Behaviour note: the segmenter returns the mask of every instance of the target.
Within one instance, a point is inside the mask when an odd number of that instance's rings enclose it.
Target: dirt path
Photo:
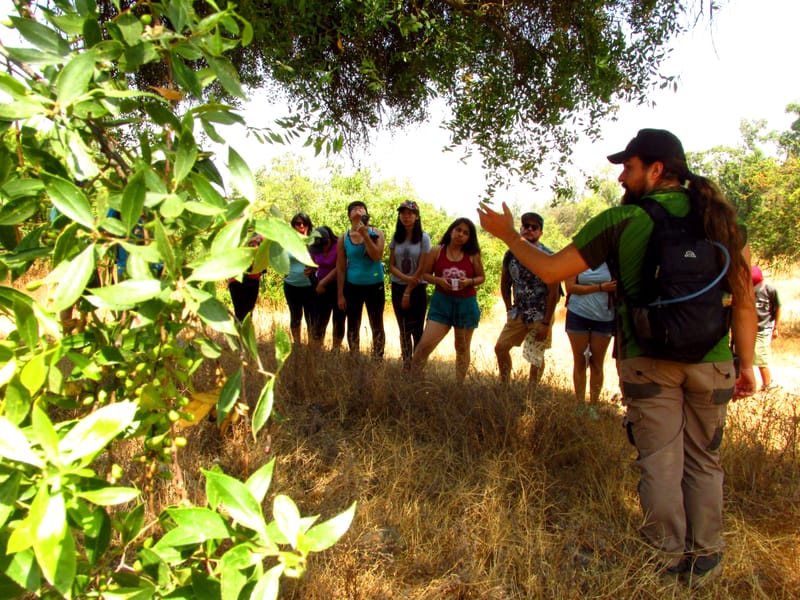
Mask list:
[[[502,302],[498,302],[490,313],[482,315],[481,323],[474,336],[472,345],[473,369],[484,372],[496,372],[496,364],[493,347],[505,321],[505,313]],[[771,366],[773,380],[784,391],[800,397],[800,338],[777,338],[773,345],[773,356]],[[572,388],[572,354],[564,326],[565,309],[562,302],[557,311],[553,327],[553,345],[546,358],[544,377],[560,383],[567,388]],[[797,331],[800,321],[800,278],[789,274],[774,281],[782,300],[782,323],[793,325]],[[384,317],[387,339],[387,357],[400,357],[397,327],[391,306],[388,302]],[[271,313],[263,306],[256,309],[256,322],[259,330],[268,331],[274,323],[288,328],[288,311],[278,311]],[[605,377],[603,397],[609,399],[618,393],[618,381],[610,347],[605,365]],[[526,378],[528,368],[518,347],[512,350],[515,377]],[[432,355],[448,361],[453,359],[452,335],[448,335]],[[13,329],[13,324],[7,317],[0,315],[0,338],[6,337]],[[362,345],[365,350],[371,340],[365,318],[362,333]],[[769,273],[764,275],[769,281]]]
[[[572,354],[564,323],[566,311],[562,301],[557,310],[553,326],[552,346],[546,356],[544,378],[568,389],[572,389]],[[498,302],[489,314],[483,314],[472,342],[472,371],[496,373],[496,362],[493,347],[505,321],[505,312],[502,302]],[[773,380],[784,391],[800,397],[800,339],[776,339],[773,348],[773,356],[771,366]],[[800,278],[780,282],[783,307],[783,322],[796,324],[800,319]],[[400,354],[397,325],[390,304],[388,302],[384,318],[387,341],[386,358],[397,358]],[[604,371],[603,399],[610,400],[619,393],[618,379],[615,363],[611,358],[611,347],[609,348]],[[288,311],[265,314],[257,309],[256,322],[262,321],[260,328],[270,327],[273,323],[288,327]],[[520,347],[511,350],[515,378],[523,379],[527,378],[528,363],[523,359]],[[452,334],[449,333],[432,355],[432,359],[454,360]],[[361,342],[363,351],[367,351],[371,339],[366,317],[362,323]],[[761,384],[757,373],[757,383]]]

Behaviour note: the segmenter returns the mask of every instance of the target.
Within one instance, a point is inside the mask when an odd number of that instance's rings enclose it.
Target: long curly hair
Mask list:
[[[708,178],[692,173],[684,159],[675,157],[660,161],[665,165],[662,178],[678,180],[682,183],[687,182],[691,209],[701,220],[707,237],[724,245],[730,254],[731,266],[726,277],[728,287],[734,296],[743,297],[750,293],[751,274],[749,265],[742,254],[746,241],[746,230],[738,223],[736,209],[724,196],[718,186]]]
[[[455,220],[447,229],[440,242],[441,246],[446,246],[450,243],[453,229],[462,224],[468,225],[469,233],[469,237],[463,248],[464,253],[468,255],[480,254],[480,249],[475,225],[469,218],[462,217]]]

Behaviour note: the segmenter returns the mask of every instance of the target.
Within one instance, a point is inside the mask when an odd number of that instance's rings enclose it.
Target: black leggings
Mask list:
[[[233,305],[236,318],[241,322],[254,308],[256,304],[258,296],[260,284],[260,279],[248,277],[246,274],[241,282],[234,280],[229,282],[228,287]]]
[[[358,285],[345,282],[343,290],[346,302],[347,328],[348,345],[351,352],[359,352],[360,338],[360,328],[362,316],[362,310],[365,304],[373,338],[372,353],[375,357],[382,358],[384,354],[385,342],[385,334],[383,320],[383,314],[385,303],[385,291],[383,282],[367,285]]]
[[[316,296],[316,305],[312,335],[314,339],[320,341],[324,340],[325,335],[328,324],[332,316],[332,339],[335,346],[344,339],[345,331],[345,327],[346,313],[338,308],[338,293],[335,280],[333,283],[326,286],[324,294]]]
[[[312,286],[302,287],[295,286],[284,282],[284,293],[290,312],[290,328],[295,329],[299,328],[304,316],[307,329],[311,333],[311,328],[316,294]]]
[[[407,287],[406,285],[392,282],[391,287],[393,308],[398,324],[400,338],[401,354],[404,366],[409,366],[413,350],[419,343],[424,329],[428,298],[425,285],[418,285],[410,292],[410,306],[406,309],[402,308],[402,299]]]

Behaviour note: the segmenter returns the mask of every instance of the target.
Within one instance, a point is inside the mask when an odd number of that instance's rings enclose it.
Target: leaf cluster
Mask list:
[[[281,264],[287,251],[310,262],[305,242],[282,218],[254,216],[255,179],[244,159],[230,146],[225,157],[230,186],[225,184],[211,154],[198,145],[199,132],[224,143],[223,126],[242,121],[232,106],[205,99],[207,87],[217,84],[234,96],[243,95],[241,83],[226,53],[250,40],[250,24],[229,7],[198,14],[190,1],[149,2],[154,14],[170,16],[168,22],[116,6],[115,14],[103,21],[94,3],[59,1],[32,14],[23,4],[9,20],[24,44],[0,49],[7,68],[0,76],[0,89],[11,101],[0,106],[0,279],[28,279],[30,291],[44,290],[38,299],[9,285],[0,285],[0,312],[15,328],[0,344],[0,577],[0,595],[7,598],[31,594],[64,597],[98,595],[129,598],[213,596],[275,598],[280,576],[301,576],[307,555],[330,545],[347,529],[354,508],[325,525],[303,517],[288,498],[276,496],[273,522],[267,524],[260,509],[272,474],[261,470],[244,485],[217,472],[206,473],[209,506],[185,518],[180,511],[160,517],[168,541],[144,538],[155,523],[145,523],[143,504],[116,515],[105,507],[127,504],[150,492],[154,477],[170,477],[169,465],[185,442],[178,423],[191,420],[192,376],[201,365],[216,361],[226,344],[239,355],[239,365],[228,374],[218,370],[217,416],[220,423],[252,403],[251,430],[255,437],[271,415],[274,381],[291,348],[285,332],[276,334],[276,372],[267,372],[261,361],[251,320],[239,324],[216,295],[217,282],[240,276],[252,265],[259,270]],[[98,458],[123,439],[140,442],[141,476]],[[135,88],[132,76],[153,62],[169,65],[170,80],[149,90]],[[255,399],[241,397],[246,373],[255,372]],[[257,250],[246,245],[255,230],[269,241]],[[191,534],[214,522],[213,535],[198,541]],[[43,268],[48,274],[39,280],[28,272]],[[199,59],[208,66],[196,71],[189,64]]]
[[[641,2],[628,0],[598,0],[554,3],[548,0],[521,0],[513,2],[422,0],[401,3],[394,0],[323,2],[242,0],[237,8],[253,26],[253,44],[234,48],[232,61],[239,73],[246,74],[248,85],[271,89],[272,97],[289,101],[292,112],[283,124],[305,135],[318,151],[363,143],[375,127],[401,127],[426,120],[431,99],[444,98],[448,108],[446,127],[451,131],[451,147],[477,148],[492,176],[487,185],[490,194],[508,174],[533,182],[543,161],[552,153],[567,156],[579,135],[597,135],[600,121],[614,112],[617,101],[646,102],[651,87],[673,85],[674,79],[659,74],[658,68],[668,53],[667,44],[685,29],[686,1]]]

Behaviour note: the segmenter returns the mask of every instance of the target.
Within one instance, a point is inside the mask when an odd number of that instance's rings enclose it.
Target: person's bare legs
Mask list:
[[[762,389],[768,388],[771,383],[771,372],[769,366],[759,366],[759,371],[762,381]]]
[[[581,404],[585,401],[586,383],[586,370],[587,366],[586,361],[585,350],[590,341],[589,333],[567,333],[573,354],[573,382],[576,400]]]
[[[527,333],[527,329],[523,328],[519,329],[516,335],[506,335],[506,329],[510,325],[507,323],[500,335],[494,347],[498,366],[499,375],[502,383],[509,384],[512,372],[512,361],[510,353],[512,348],[520,345],[523,341]]]
[[[509,384],[512,367],[512,362],[510,354],[510,348],[495,346],[495,350],[500,378],[503,383]]]
[[[416,376],[421,375],[424,370],[430,355],[450,330],[450,326],[440,323],[434,321],[428,320],[425,328],[419,343],[414,350],[411,363],[411,375]]]
[[[475,329],[464,329],[454,328],[454,343],[456,355],[456,377],[458,382],[463,382],[470,364],[470,349],[471,339]]]
[[[589,359],[590,377],[590,404],[598,404],[604,381],[604,361],[607,350],[611,340],[611,336],[591,335],[590,337],[589,344],[591,355]]]
[[[530,364],[529,373],[529,378],[527,390],[527,398],[529,403],[535,401],[539,383],[544,371],[544,360],[543,358],[541,366],[537,366],[532,363]]]

